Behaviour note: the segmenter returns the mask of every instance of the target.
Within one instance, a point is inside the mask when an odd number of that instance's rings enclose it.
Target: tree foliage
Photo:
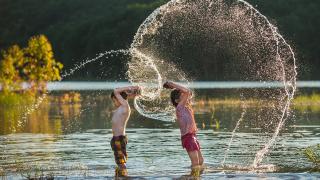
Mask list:
[[[60,80],[60,70],[62,69],[63,65],[55,60],[54,57],[51,45],[47,38],[43,35],[39,35],[30,38],[28,42],[28,46],[22,49],[18,45],[14,45],[1,53],[0,70],[0,82],[3,91],[17,90],[21,90],[21,82],[27,82],[31,83],[32,88],[44,88],[44,83],[48,81]]]
[[[19,75],[19,62],[23,62],[23,56],[24,56],[23,52],[18,45],[15,45],[11,47],[6,51],[2,51],[2,59],[0,63],[0,80],[3,92],[4,91],[10,91],[10,87],[15,88],[17,88],[19,83],[21,82],[21,78]]]
[[[31,37],[28,42],[28,46],[24,50],[25,60],[21,62],[20,67],[23,68],[23,80],[30,81],[39,81],[37,82],[46,81],[53,81],[61,79],[60,75],[60,71],[63,66],[60,62],[57,62],[54,58],[52,49],[51,45],[48,40],[43,34],[39,36]]]

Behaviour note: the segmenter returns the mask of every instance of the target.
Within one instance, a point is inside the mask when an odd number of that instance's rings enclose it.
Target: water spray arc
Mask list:
[[[240,117],[233,131],[232,130],[232,134],[227,146],[226,150],[225,151],[224,157],[222,162],[221,165],[224,166],[228,155],[228,153],[230,150],[231,145],[235,136],[236,131],[238,130],[241,123],[244,119],[244,117],[246,113],[246,108],[247,108],[245,103],[242,100],[242,112]]]
[[[274,25],[271,24],[267,18],[251,5],[243,0],[226,1],[222,0],[215,1],[211,0],[197,0],[193,1],[183,0],[173,0],[155,10],[140,26],[134,38],[131,48],[136,50],[150,58],[157,69],[156,73],[163,79],[169,79],[163,71],[170,71],[168,65],[167,68],[159,67],[157,59],[165,59],[165,61],[170,61],[170,54],[162,56],[162,53],[175,48],[186,45],[181,43],[194,34],[199,35],[204,34],[208,36],[206,39],[223,37],[221,41],[231,42],[237,45],[228,47],[229,53],[231,48],[239,48],[239,52],[231,51],[243,57],[250,55],[249,61],[244,63],[253,64],[252,68],[248,65],[250,72],[247,79],[258,81],[275,81],[282,82],[283,86],[279,91],[283,95],[272,99],[284,99],[283,101],[279,100],[280,107],[271,112],[274,116],[273,121],[277,121],[277,125],[271,138],[266,143],[262,149],[258,151],[252,164],[252,168],[257,168],[260,164],[275,142],[280,131],[289,115],[289,108],[295,92],[296,80],[297,70],[296,72],[295,56],[291,47],[285,40]],[[168,34],[173,35],[168,41],[172,40],[171,47],[166,49],[161,49],[161,47],[170,45],[164,43],[161,38],[167,38]],[[147,111],[148,107],[144,102],[135,104],[142,114]],[[248,116],[244,109],[234,131],[234,134],[241,122]],[[152,118],[161,119],[163,111],[159,111],[158,114],[146,115]],[[128,77],[131,82],[139,81],[139,76],[132,75]],[[258,54],[262,52],[269,55],[262,60],[258,59],[264,54]],[[281,116],[276,113],[277,109],[281,109]],[[133,59],[129,63],[134,63],[138,59]],[[229,147],[231,146],[233,135],[229,142]],[[238,40],[240,43],[238,46],[234,40]],[[267,49],[265,53],[259,47]],[[186,76],[182,78],[188,82],[188,78]],[[222,36],[224,32],[228,32],[226,36]],[[172,74],[179,74],[179,70]],[[227,157],[227,151],[223,163]],[[152,93],[147,96],[153,97]],[[160,85],[158,90],[162,91]],[[144,68],[144,63],[140,65]],[[182,23],[177,25],[173,23]],[[161,107],[156,108],[161,109]]]
[[[271,24],[267,17],[261,14],[260,12],[247,2],[242,0],[239,0],[239,2],[243,3],[250,8],[250,10],[262,17],[268,24],[271,28],[275,38],[276,44],[276,60],[278,60],[281,64],[281,65],[283,76],[282,75],[283,81],[283,85],[286,93],[287,99],[287,100],[283,109],[281,117],[279,121],[279,123],[271,139],[267,142],[262,149],[258,151],[254,160],[253,165],[252,163],[253,168],[257,168],[262,161],[265,156],[270,150],[270,149],[275,142],[277,137],[287,118],[288,117],[289,109],[292,100],[293,100],[296,89],[296,79],[295,79],[297,75],[296,67],[296,63],[295,65],[296,59],[294,53],[291,46],[286,42],[282,35],[278,32],[276,27]],[[290,80],[289,79],[289,83],[286,78],[286,72],[284,63],[281,61],[281,57],[279,51],[279,41],[283,41],[284,43],[289,49],[292,55],[293,61],[293,68],[294,74]]]

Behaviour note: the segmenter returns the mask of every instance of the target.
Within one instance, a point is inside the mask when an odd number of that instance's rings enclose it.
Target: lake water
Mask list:
[[[20,179],[29,175],[38,177],[42,173],[47,176],[52,175],[56,178],[80,179],[84,178],[93,179],[113,179],[115,165],[110,143],[112,136],[110,121],[113,107],[109,97],[110,91],[75,91],[65,90],[63,91],[54,91],[48,94],[44,101],[27,117],[27,121],[20,123],[23,116],[23,108],[17,106],[11,107],[0,106],[0,173],[6,179]],[[320,108],[314,106],[298,107],[293,108],[293,115],[288,121],[271,152],[263,162],[261,168],[251,171],[247,168],[252,164],[256,152],[263,146],[270,134],[251,125],[250,121],[243,122],[234,137],[224,168],[221,164],[234,127],[242,112],[240,104],[227,102],[216,104],[213,108],[208,106],[206,101],[199,97],[209,91],[216,95],[213,89],[205,92],[200,91],[194,105],[196,121],[199,129],[198,136],[207,168],[201,178],[210,179],[320,179],[320,173],[311,173],[313,166],[303,155],[303,151],[306,147],[320,144]],[[129,159],[127,164],[129,175],[135,179],[183,179],[183,176],[190,173],[190,163],[186,153],[181,146],[179,129],[175,122],[166,122],[149,119],[141,116],[134,110],[127,126],[127,134],[129,139],[128,150]],[[254,112],[256,107],[252,106],[247,109]]]

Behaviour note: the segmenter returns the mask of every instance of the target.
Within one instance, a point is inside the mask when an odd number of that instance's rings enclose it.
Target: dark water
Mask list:
[[[28,116],[26,122],[21,122],[23,118],[23,108],[17,106],[9,107],[1,106],[0,149],[0,174],[9,179],[17,179],[29,176],[51,175],[57,178],[65,178],[76,179],[80,178],[103,179],[113,177],[115,165],[111,148],[109,143],[112,136],[110,121],[113,107],[108,96],[109,92],[96,91],[92,92],[71,93],[67,92],[52,93]],[[320,173],[311,173],[313,165],[305,157],[302,152],[308,146],[320,144],[320,109],[316,107],[293,108],[293,115],[288,121],[272,151],[264,161],[262,167],[253,171],[249,169],[257,152],[265,143],[270,136],[270,133],[254,126],[249,121],[242,123],[236,134],[227,157],[225,167],[221,166],[227,145],[232,134],[231,133],[242,112],[240,104],[227,102],[216,104],[213,108],[206,103],[211,99],[204,100],[199,97],[195,102],[194,107],[196,114],[196,119],[199,130],[198,136],[207,168],[202,176],[203,179],[223,179],[227,178],[246,179],[315,179],[320,178]],[[129,139],[128,148],[128,167],[129,175],[138,179],[142,178],[151,179],[171,179],[180,178],[190,172],[190,163],[186,153],[181,147],[179,130],[175,122],[165,122],[144,118],[134,111],[127,125],[127,134]],[[256,106],[248,107],[248,111],[255,111]]]

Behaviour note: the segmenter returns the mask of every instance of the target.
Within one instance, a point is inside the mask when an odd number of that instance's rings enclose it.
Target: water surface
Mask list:
[[[27,121],[19,126],[18,107],[5,109],[1,109],[2,114],[0,132],[0,166],[8,178],[20,178],[29,174],[34,175],[42,171],[47,175],[51,174],[57,177],[75,179],[84,177],[94,179],[113,178],[115,165],[110,144],[112,134],[110,121],[113,107],[109,98],[109,91],[84,91],[78,94],[80,101],[69,100],[76,96],[66,92],[53,92],[48,95],[47,100],[42,103],[37,110],[30,114]],[[320,109],[308,107],[303,109],[293,108],[294,115],[288,121],[272,151],[263,162],[264,168],[252,172],[247,169],[252,163],[256,152],[263,146],[270,134],[262,129],[254,127],[249,120],[242,123],[236,134],[229,151],[226,162],[226,167],[220,166],[233,129],[241,114],[242,110],[239,104],[220,104],[213,107],[206,105],[200,94],[194,105],[196,119],[199,130],[198,136],[202,149],[203,156],[208,167],[202,177],[204,179],[221,178],[254,179],[258,178],[303,179],[307,178],[314,179],[320,178],[320,173],[310,173],[313,165],[307,161],[302,152],[305,147],[320,143]],[[187,155],[181,146],[179,129],[175,122],[165,122],[144,118],[134,111],[128,123],[127,134],[129,138],[128,149],[128,169],[130,176],[139,178],[143,177],[149,179],[167,179],[178,178],[190,172],[190,163]],[[256,107],[252,106],[247,109],[254,112]]]

